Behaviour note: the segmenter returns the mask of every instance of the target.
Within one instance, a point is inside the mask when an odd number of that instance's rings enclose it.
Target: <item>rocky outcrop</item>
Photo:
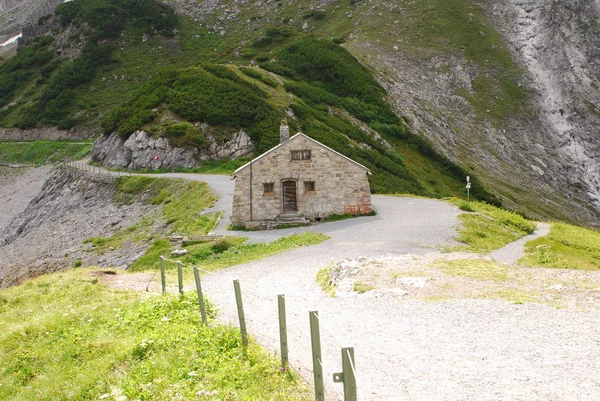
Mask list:
[[[243,131],[239,131],[231,139],[224,141],[219,141],[213,137],[207,137],[210,143],[208,150],[196,147],[173,147],[167,139],[162,137],[154,138],[144,131],[137,131],[125,140],[116,133],[101,137],[95,144],[92,153],[92,160],[99,162],[105,166],[132,169],[152,168],[150,169],[164,168],[173,169],[178,167],[191,168],[200,166],[205,160],[217,160],[223,158],[235,158],[252,154],[254,147],[248,135]]]
[[[600,2],[596,0],[578,0],[569,2],[530,0],[489,1],[483,4],[490,21],[503,36],[515,62],[523,68],[524,73],[518,83],[531,94],[530,106],[532,111],[528,117],[509,117],[499,125],[478,115],[472,105],[458,93],[472,91],[472,83],[480,73],[475,66],[456,56],[438,54],[432,57],[416,57],[405,52],[391,52],[371,42],[357,41],[346,45],[355,54],[379,54],[375,57],[365,57],[360,60],[376,70],[381,82],[389,92],[398,113],[408,116],[414,130],[429,138],[438,150],[476,175],[487,187],[500,196],[506,206],[519,210],[532,217],[544,218],[550,216],[600,228],[600,142],[597,128],[600,124],[600,28],[595,21],[600,20]]]
[[[93,175],[66,168],[58,168],[44,183],[41,190],[34,198],[22,197],[22,202],[29,203],[23,212],[16,216],[0,236],[0,288],[16,284],[25,279],[34,277],[47,273],[72,267],[77,260],[81,260],[84,266],[89,265],[126,267],[143,254],[149,243],[131,243],[98,255],[90,252],[90,244],[84,243],[84,239],[98,236],[109,237],[137,223],[145,216],[151,216],[161,211],[160,206],[139,204],[119,205],[112,202],[116,189],[114,176],[102,175]],[[13,184],[4,182],[5,190],[10,186],[19,187],[20,181],[16,179]],[[156,224],[162,224],[158,218]]]
[[[36,23],[39,18],[46,15],[51,14],[58,5],[62,4],[64,0],[0,0],[0,43],[18,34],[22,31],[23,27],[30,23]]]

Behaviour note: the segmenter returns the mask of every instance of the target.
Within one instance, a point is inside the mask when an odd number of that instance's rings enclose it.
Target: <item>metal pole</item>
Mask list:
[[[239,280],[233,280],[237,306],[239,321],[242,341],[244,352],[248,343],[246,327],[243,305]]]
[[[195,281],[197,292],[202,320],[205,325],[207,325],[207,319],[204,300],[203,297],[200,278],[198,269],[197,267],[193,267]]]
[[[177,262],[178,274],[178,284],[179,294],[182,295],[183,295],[183,279],[182,262],[180,261]]]
[[[357,401],[357,392],[355,370],[355,365],[354,350],[352,346],[347,348],[342,348],[342,364],[344,384],[344,401]]]
[[[309,312],[312,348],[313,364],[315,395],[315,399],[318,401],[325,401],[323,379],[323,374],[321,348],[318,312],[316,311]]]
[[[162,295],[165,295],[166,291],[166,287],[165,268],[165,263],[164,259],[161,258],[160,265],[161,282],[162,290]]]
[[[278,295],[279,326],[280,341],[281,359],[282,370],[286,370],[288,363],[288,353],[287,330],[286,318],[285,301],[285,295]]]

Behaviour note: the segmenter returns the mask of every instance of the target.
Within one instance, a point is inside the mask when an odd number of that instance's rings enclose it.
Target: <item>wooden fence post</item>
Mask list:
[[[177,262],[178,276],[178,284],[179,294],[182,295],[183,295],[183,277],[182,262],[180,261]]]
[[[198,268],[194,266],[193,268],[195,281],[197,292],[202,320],[205,325],[207,325],[207,318],[203,296],[202,291],[200,278]]]
[[[286,318],[285,301],[285,295],[278,295],[279,328],[280,340],[281,360],[282,370],[286,370],[288,363],[288,353],[287,330]]]
[[[318,401],[325,401],[323,378],[323,373],[321,349],[318,312],[316,311],[309,312],[311,336],[312,349],[315,395],[315,399]]]
[[[245,318],[243,307],[243,305],[239,280],[233,280],[236,299],[240,328],[243,347],[244,347],[244,351],[248,343],[246,327]]]
[[[165,267],[165,261],[161,256],[160,265],[161,282],[162,290],[162,295],[165,295],[166,291],[166,286]]]

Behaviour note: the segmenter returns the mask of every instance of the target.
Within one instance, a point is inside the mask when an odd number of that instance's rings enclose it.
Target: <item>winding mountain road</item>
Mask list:
[[[332,374],[341,371],[341,347],[354,346],[359,400],[455,401],[540,400],[573,400],[598,401],[600,397],[600,323],[597,310],[557,309],[548,305],[528,303],[519,305],[496,299],[457,299],[429,302],[400,296],[392,292],[370,291],[363,295],[332,298],[323,292],[315,281],[316,273],[331,262],[347,258],[375,258],[396,254],[422,254],[436,252],[441,245],[452,245],[460,211],[450,204],[435,200],[401,197],[373,196],[373,203],[378,215],[293,229],[242,233],[255,241],[270,241],[291,232],[316,231],[329,235],[330,239],[315,246],[299,248],[258,261],[232,267],[203,277],[203,289],[220,311],[219,318],[225,323],[237,325],[237,313],[232,281],[237,279],[241,284],[248,331],[263,345],[273,350],[278,349],[277,294],[284,294],[286,299],[290,362],[307,380],[312,378],[310,344],[309,311],[319,311],[324,375],[328,400],[341,399],[341,385],[332,383]],[[157,176],[207,181],[220,198],[213,210],[230,211],[233,184],[227,176],[196,175],[172,173]],[[522,243],[497,252],[498,257],[512,260],[522,248]],[[217,231],[222,232],[228,220],[226,215]]]

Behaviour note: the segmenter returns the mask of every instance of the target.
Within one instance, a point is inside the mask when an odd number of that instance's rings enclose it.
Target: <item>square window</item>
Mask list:
[[[310,160],[311,158],[311,151],[309,150],[292,150],[291,153],[291,159],[294,160]]]
[[[313,181],[305,181],[304,184],[304,190],[307,191],[315,191],[315,182]]]
[[[263,186],[264,192],[265,194],[269,194],[274,192],[274,183],[264,183]]]

